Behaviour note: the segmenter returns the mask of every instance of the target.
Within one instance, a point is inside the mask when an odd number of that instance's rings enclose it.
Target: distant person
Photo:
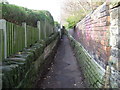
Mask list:
[[[62,26],[61,33],[61,40],[62,38],[65,30],[65,26]]]
[[[62,35],[63,35],[65,30],[65,26],[63,26],[62,29]]]
[[[76,28],[76,24],[73,29],[75,32]]]
[[[65,26],[62,26],[62,29],[65,29]]]

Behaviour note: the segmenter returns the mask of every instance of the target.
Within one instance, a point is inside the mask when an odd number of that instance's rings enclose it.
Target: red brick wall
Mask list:
[[[109,31],[110,21],[109,6],[105,3],[99,7],[88,15],[76,25],[76,28],[77,36],[79,39],[79,41],[89,53],[102,67],[105,67],[105,65],[109,59],[110,53],[110,48],[111,48],[109,44],[110,38],[110,29]]]

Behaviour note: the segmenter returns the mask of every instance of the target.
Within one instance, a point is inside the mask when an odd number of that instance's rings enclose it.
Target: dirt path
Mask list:
[[[69,39],[68,41],[67,36],[63,36],[63,38],[60,45],[59,44],[58,50],[55,57],[54,63],[51,67],[49,72],[48,73],[45,77],[41,85],[38,85],[38,88],[84,88],[83,82],[81,77],[81,73],[77,64],[77,62],[75,58],[71,47],[70,48]]]

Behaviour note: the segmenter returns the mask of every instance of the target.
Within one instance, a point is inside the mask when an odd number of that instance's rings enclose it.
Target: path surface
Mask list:
[[[38,85],[39,88],[84,88],[83,82],[81,76],[81,74],[79,68],[77,64],[77,62],[75,58],[71,47],[70,48],[69,39],[68,41],[67,36],[63,36],[63,38],[60,45],[59,44],[58,50],[55,57],[54,64],[51,66],[50,70],[44,79],[41,85]]]

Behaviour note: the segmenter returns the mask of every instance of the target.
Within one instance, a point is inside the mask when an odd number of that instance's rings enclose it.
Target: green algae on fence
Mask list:
[[[44,39],[44,25],[45,25],[44,21],[39,21],[42,22],[40,24],[41,28],[40,26],[41,31],[40,36],[41,39]]]
[[[50,34],[51,36],[51,34],[53,30],[51,27],[51,23],[50,25],[48,21],[46,21],[46,36],[47,38]]]
[[[23,24],[24,26],[17,25],[13,23],[9,22],[5,20],[1,20],[4,21],[5,21],[5,26],[4,30],[0,30],[0,44],[1,42],[0,46],[1,50],[0,48],[0,60],[4,59],[18,52],[23,50],[24,48],[28,48],[32,45],[36,43],[40,40],[44,40],[50,36],[50,35],[54,33],[53,30],[54,25],[53,27],[46,19],[46,23],[45,21],[38,21],[41,23],[36,26],[38,27],[34,27],[26,25],[26,22],[25,25]],[[3,46],[5,46],[4,44],[6,43],[6,47]],[[2,26],[1,27],[2,29]],[[5,54],[7,55],[4,55]]]
[[[29,47],[32,43],[32,45],[36,43],[39,39],[39,33],[38,28],[33,27],[29,26],[27,26],[27,47]]]
[[[21,26],[13,24],[14,23],[7,22],[6,25],[7,40],[7,56],[9,56],[16,53],[17,52],[23,50],[23,48],[25,47],[25,43],[24,36],[25,38],[24,33],[24,28]]]
[[[0,29],[0,63],[4,57],[4,46],[3,33],[3,29]]]

